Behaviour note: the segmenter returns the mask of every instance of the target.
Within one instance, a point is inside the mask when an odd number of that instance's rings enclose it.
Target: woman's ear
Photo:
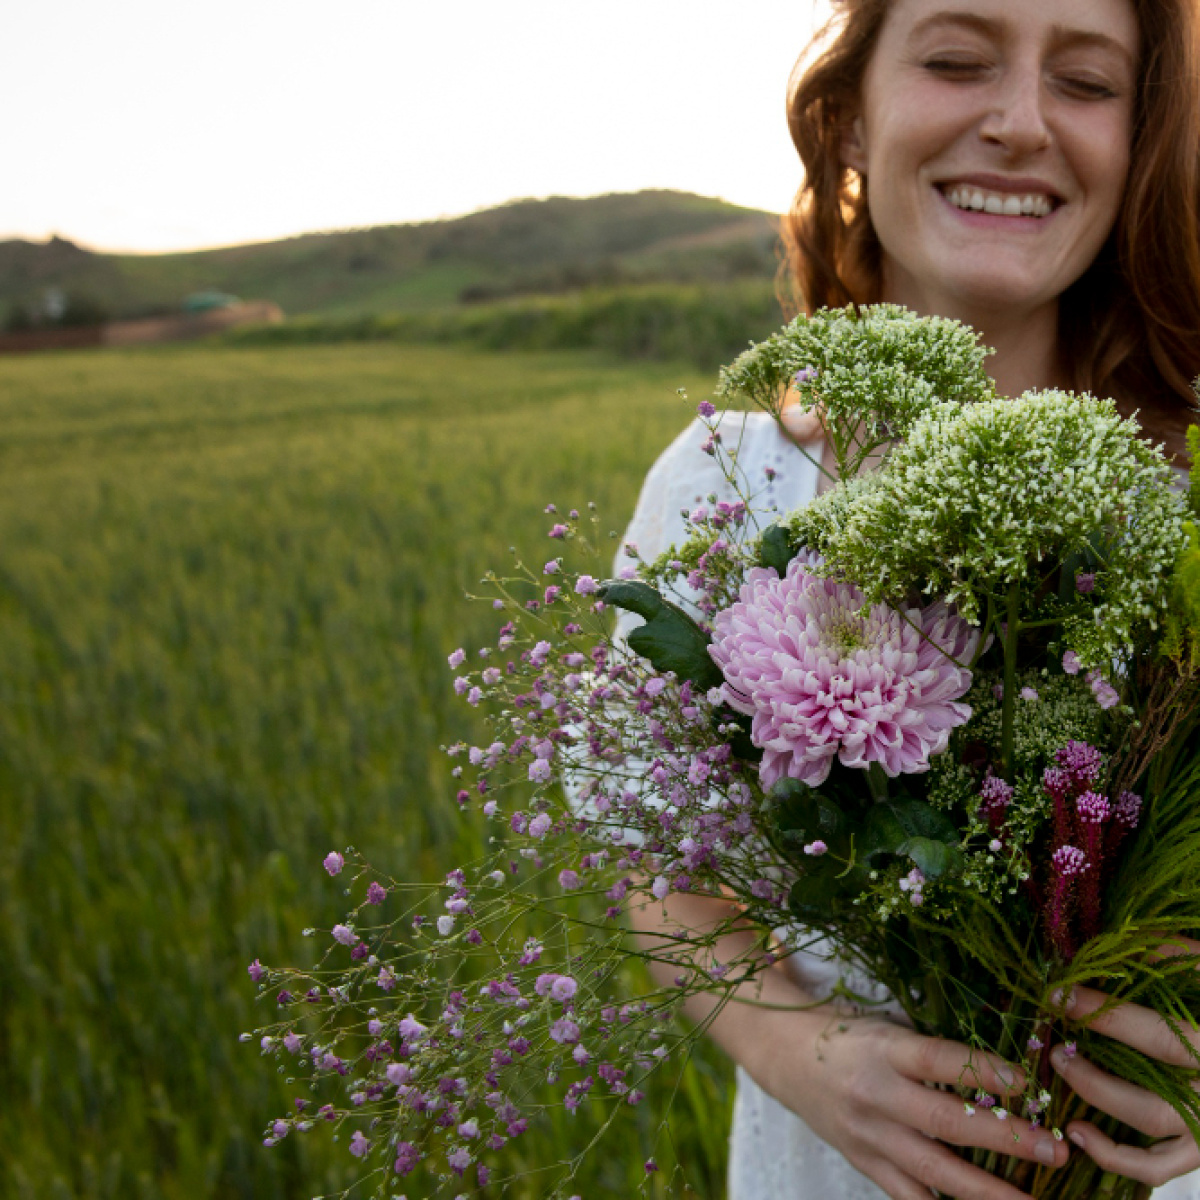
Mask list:
[[[854,117],[849,123],[843,126],[840,147],[840,158],[842,165],[855,171],[865,179],[867,172],[867,151],[864,124],[861,114]]]

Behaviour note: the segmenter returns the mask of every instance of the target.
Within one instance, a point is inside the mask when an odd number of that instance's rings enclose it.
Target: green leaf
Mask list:
[[[787,535],[780,525],[772,524],[760,535],[759,560],[763,567],[773,567],[781,577],[785,574],[793,554]]]
[[[895,852],[912,860],[925,876],[932,878],[961,869],[963,862],[962,855],[958,848],[943,841],[924,837],[912,837],[901,843]]]
[[[935,876],[962,867],[962,857],[957,848],[959,835],[951,820],[942,812],[919,800],[902,798],[878,804],[868,811],[858,842],[862,858],[869,859],[884,853],[910,858],[928,876]]]
[[[788,841],[804,841],[823,840],[828,844],[840,840],[846,825],[844,815],[836,805],[813,789],[795,779],[784,779],[777,783],[770,794],[775,801],[774,815],[776,825]]]
[[[635,580],[613,580],[602,583],[598,589],[597,594],[604,602],[631,611],[649,621],[655,617],[666,602],[655,588],[641,581]]]
[[[607,581],[598,590],[598,595],[605,602],[643,617],[645,624],[632,631],[628,638],[629,647],[646,659],[660,672],[674,672],[679,679],[686,680],[705,690],[718,685],[723,681],[722,673],[708,653],[709,638],[683,610],[665,599],[652,587],[640,581]]]
[[[830,918],[843,894],[842,882],[832,868],[835,864],[830,864],[828,870],[815,864],[803,873],[794,883],[789,895],[789,906],[796,915],[807,920]]]
[[[862,858],[869,859],[884,853],[898,853],[898,847],[912,836],[902,823],[890,804],[883,803],[873,807],[868,813],[858,840],[858,844]]]

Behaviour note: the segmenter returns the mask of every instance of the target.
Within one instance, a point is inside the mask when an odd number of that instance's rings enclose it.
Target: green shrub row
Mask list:
[[[748,341],[763,338],[781,323],[780,307],[770,283],[756,280],[717,287],[666,285],[591,291],[412,313],[393,313],[347,318],[300,317],[277,325],[248,325],[226,334],[226,345],[259,347],[383,341],[436,344],[468,344],[484,350],[592,349],[606,351],[626,359],[685,361],[707,369],[718,365],[745,348]]]

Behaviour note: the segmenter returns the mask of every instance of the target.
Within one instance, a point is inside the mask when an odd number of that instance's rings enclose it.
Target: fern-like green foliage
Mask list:
[[[1200,426],[1193,426],[1187,430],[1187,444],[1191,461],[1189,476],[1188,507],[1194,519],[1185,523],[1183,528],[1184,538],[1171,580],[1161,646],[1162,653],[1171,659],[1184,671],[1200,671]]]
[[[1190,462],[1188,502],[1191,512],[1196,519],[1200,521],[1200,425],[1193,425],[1187,430],[1186,439]]]
[[[1163,625],[1162,652],[1185,670],[1193,672],[1200,670],[1200,526],[1190,520],[1184,524],[1185,543],[1180,552],[1170,583],[1167,612]]]

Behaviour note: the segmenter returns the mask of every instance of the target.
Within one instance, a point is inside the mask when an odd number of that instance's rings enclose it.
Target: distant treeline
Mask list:
[[[723,363],[745,348],[748,341],[763,338],[784,321],[780,306],[770,283],[750,281],[717,287],[665,285],[590,291],[561,296],[539,297],[426,312],[407,312],[345,318],[302,317],[271,326],[245,326],[226,335],[225,344],[245,346],[310,345],[328,343],[388,341],[434,344],[462,343],[489,350],[595,349],[630,359],[687,361],[705,369]]]

